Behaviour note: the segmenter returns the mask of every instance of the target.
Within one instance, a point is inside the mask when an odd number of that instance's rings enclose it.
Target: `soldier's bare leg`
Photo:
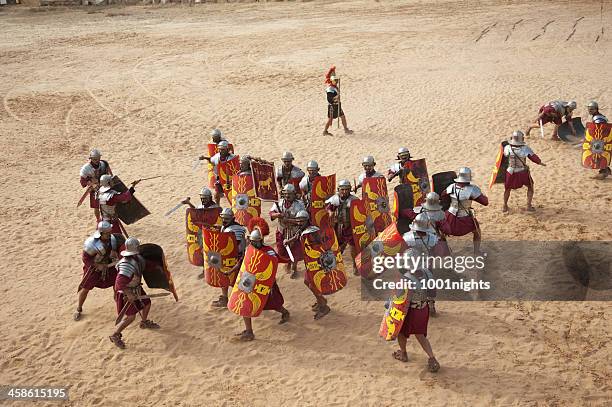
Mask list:
[[[239,340],[242,341],[251,341],[255,338],[252,327],[252,322],[250,317],[243,317],[243,319],[245,326],[245,330],[237,335]]]
[[[533,185],[529,185],[527,191],[527,210],[530,211],[535,211],[535,209],[532,205],[532,202],[534,194],[534,189]]]
[[[508,212],[508,201],[511,193],[511,189],[506,189],[504,192],[504,202],[502,210],[504,212]]]
[[[329,117],[327,120],[323,134],[324,135],[332,136],[332,135],[328,130],[330,126],[331,126],[333,122],[333,118]]]
[[[216,187],[215,189],[214,196],[214,200],[217,205],[219,205],[220,204],[221,194],[217,189]]]
[[[148,315],[151,307],[151,302],[148,302],[140,312],[140,313],[142,320],[140,324],[140,328],[143,329],[157,329],[161,327],[158,324],[153,321],[148,319]]]
[[[76,311],[73,316],[74,320],[77,321],[80,319],[82,311],[82,307],[87,297],[90,290],[84,289],[86,288],[81,288],[78,293],[78,305]]]
[[[282,313],[281,314],[281,318],[279,322],[279,324],[283,324],[289,321],[290,317],[290,313],[289,312],[286,308],[282,307],[281,308],[281,309],[276,312]]]
[[[345,115],[343,115],[340,117],[345,133],[348,134],[353,134],[353,131],[351,130],[347,127],[347,123]]]
[[[481,243],[481,233],[479,228],[476,228],[473,233],[473,239],[474,251],[475,255],[480,255],[481,253],[480,249]]]
[[[532,124],[530,124],[527,128],[525,132],[525,136],[529,136],[531,130],[540,127],[539,123],[536,119],[536,122]]]
[[[557,141],[561,139],[558,136],[558,132],[559,126],[555,124],[555,126],[552,135],[551,140],[554,140]]]
[[[291,273],[290,278],[293,279],[297,278],[297,269],[298,263],[296,262],[292,262],[290,263]]]
[[[229,287],[221,287],[222,295],[216,300],[212,302],[212,306],[216,307],[221,308],[227,307],[228,301],[228,297]]]
[[[428,362],[428,368],[430,372],[434,373],[439,370],[440,366],[434,355],[429,341],[424,334],[415,334],[415,336],[421,346],[428,356],[429,357]]]
[[[407,337],[405,336],[401,333],[399,333],[397,339],[398,345],[400,349],[393,352],[392,356],[396,359],[402,362],[407,362],[408,360],[406,347],[407,341]]]
[[[359,276],[360,274],[357,268],[355,259],[359,253],[358,252],[356,247],[352,245],[350,245],[350,252],[352,260],[353,273],[355,276]]]
[[[94,212],[97,222],[100,222],[100,212],[99,208],[94,208]]]
[[[122,339],[122,335],[121,332],[131,324],[135,319],[135,315],[125,315],[118,325],[116,325],[115,331],[109,338],[116,346],[123,349],[125,348],[125,344]]]

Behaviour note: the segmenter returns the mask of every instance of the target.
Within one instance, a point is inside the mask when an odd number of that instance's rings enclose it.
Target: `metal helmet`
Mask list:
[[[426,232],[431,231],[431,228],[429,224],[429,219],[426,214],[422,213],[419,213],[415,218],[412,223],[411,222],[410,229],[411,231],[415,231]]]
[[[402,147],[398,149],[398,157],[410,156],[410,152],[408,148],[404,147]]]
[[[225,140],[223,140],[218,143],[218,149],[221,150],[221,149],[228,150],[229,148],[229,143]]]
[[[568,108],[573,111],[574,110],[576,109],[577,105],[578,104],[574,101],[569,101],[567,105]]]
[[[101,157],[101,152],[97,149],[93,148],[89,153],[89,158],[100,159]]]
[[[281,161],[293,161],[294,159],[294,157],[292,153],[288,151],[287,151],[282,154]]]
[[[110,233],[112,230],[112,225],[109,221],[103,220],[98,223],[96,232],[94,234],[94,238],[99,238],[100,237],[102,233]]]
[[[595,101],[590,101],[587,105],[586,107],[589,109],[594,108],[594,109],[598,109],[599,107],[597,102]]]
[[[263,237],[261,232],[259,228],[254,228],[249,234],[248,236],[249,240],[254,241],[263,241]]]
[[[364,157],[362,161],[362,165],[368,165],[372,166],[376,165],[376,164],[375,160],[373,156],[369,155],[369,156]]]
[[[299,210],[296,215],[296,219],[308,219],[310,218],[309,213],[305,210]]]
[[[292,184],[287,184],[283,187],[282,191],[284,194],[291,193],[296,193],[296,190],[294,185]]]
[[[339,181],[338,186],[338,190],[346,188],[351,189],[352,189],[352,186],[350,182],[346,179],[343,179]]]
[[[240,166],[242,167],[243,165],[246,166],[248,165],[250,168],[250,164],[251,160],[248,156],[244,156],[240,158]]]
[[[432,191],[433,192],[429,192],[426,196],[426,200],[423,206],[425,209],[434,211],[435,210],[441,210],[442,206],[440,204],[440,198],[438,194],[437,193]]]
[[[320,169],[318,164],[317,161],[313,160],[310,160],[307,165],[307,169],[313,169],[318,170]]]
[[[212,199],[212,191],[207,187],[203,187],[199,195],[202,197],[211,197]]]
[[[112,176],[108,174],[105,174],[101,176],[99,182],[101,187],[110,187],[112,179]]]
[[[523,132],[519,130],[515,130],[512,135],[509,144],[515,146],[520,146],[525,145],[524,138],[524,134]]]
[[[593,116],[593,122],[597,124],[600,123],[608,123],[608,121],[606,117],[600,114],[598,114]]]
[[[212,130],[210,135],[212,136],[210,137],[222,137],[222,131],[216,128]]]
[[[221,212],[220,216],[222,217],[220,218],[228,218],[233,219],[235,215],[232,209],[228,207],[229,208],[224,208]]]
[[[458,173],[458,177],[454,179],[455,182],[464,183],[471,183],[472,176],[472,172],[470,168],[466,167],[461,167],[463,168],[460,168]]]
[[[139,254],[139,250],[140,242],[137,238],[133,237],[129,237],[125,242],[125,248],[126,249],[121,252],[121,256],[130,256]]]

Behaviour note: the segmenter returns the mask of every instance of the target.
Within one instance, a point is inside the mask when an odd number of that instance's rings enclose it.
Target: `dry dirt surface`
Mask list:
[[[283,150],[291,150],[302,168],[310,158],[318,160],[324,174],[335,172],[339,179],[357,177],[363,155],[374,154],[382,170],[394,160],[398,146],[408,146],[415,157],[426,157],[430,174],[469,165],[491,201],[490,207],[476,207],[485,239],[566,240],[611,240],[611,181],[593,181],[594,172],[580,167],[580,151],[564,143],[541,139],[537,130],[527,141],[548,167],[533,166],[536,213],[524,213],[525,189],[512,195],[510,215],[501,214],[503,187],[485,188],[500,141],[532,120],[541,104],[557,98],[578,100],[578,114],[586,118],[586,101],[596,98],[605,114],[612,116],[610,61],[612,37],[605,29],[612,17],[612,5],[593,2],[348,1],[196,5],[192,7],[77,8],[35,12],[22,7],[4,8],[0,14],[0,167],[0,231],[2,236],[3,310],[0,314],[0,384],[71,386],[69,406],[168,406],[477,405],[564,406],[605,405],[611,400],[610,303],[601,302],[439,302],[440,317],[430,320],[429,337],[442,368],[435,376],[426,371],[426,357],[412,337],[409,341],[409,363],[401,364],[390,357],[397,344],[383,342],[377,334],[383,311],[382,304],[361,302],[359,280],[351,276],[347,288],[328,298],[333,312],[320,321],[312,320],[311,297],[304,285],[281,272],[278,278],[292,321],[280,327],[273,312],[254,320],[256,341],[240,345],[229,340],[242,329],[242,320],[232,313],[209,308],[219,292],[195,277],[201,271],[187,263],[182,211],[167,218],[162,214],[187,195],[195,199],[207,174],[191,170],[193,158],[204,152],[210,129],[220,127],[241,153],[278,161]],[[83,240],[94,231],[94,218],[87,205],[75,209],[82,192],[77,177],[91,147],[98,147],[124,181],[163,174],[165,178],[139,184],[136,195],[153,214],[128,228],[131,235],[163,246],[181,298],[177,304],[168,297],[154,300],[151,317],[163,326],[158,332],[144,331],[133,325],[124,332],[128,349],[120,351],[109,342],[116,313],[111,290],[94,290],[87,300],[81,322],[71,320],[82,270],[80,256]],[[334,63],[342,80],[344,110],[355,134],[347,137],[333,125],[334,138],[321,136],[326,108],[322,75]]]

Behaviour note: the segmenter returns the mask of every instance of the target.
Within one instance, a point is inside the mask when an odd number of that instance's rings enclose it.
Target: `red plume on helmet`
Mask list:
[[[335,65],[332,65],[329,69],[326,75],[325,76],[326,80],[325,81],[326,84],[331,84],[330,76],[335,75],[335,69],[336,69]]]
[[[269,226],[265,220],[266,219],[264,219],[260,217],[255,217],[251,219],[250,219],[247,226],[249,233],[253,231],[255,228],[259,229],[263,237],[267,236],[270,232]]]

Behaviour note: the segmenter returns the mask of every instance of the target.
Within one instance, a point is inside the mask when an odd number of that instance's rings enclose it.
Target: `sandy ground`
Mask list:
[[[427,158],[430,174],[469,164],[479,185],[486,185],[499,141],[534,117],[541,103],[555,98],[576,99],[584,117],[586,100],[596,99],[610,117],[610,33],[594,41],[612,16],[609,3],[600,16],[600,2],[351,2],[207,4],[195,7],[82,9],[33,12],[21,7],[0,11],[0,135],[0,231],[3,237],[0,384],[68,385],[73,406],[362,405],[603,405],[611,399],[610,305],[603,302],[559,303],[440,303],[440,318],[430,320],[430,339],[443,369],[435,376],[426,371],[426,357],[413,339],[409,343],[409,364],[400,364],[389,356],[397,345],[383,343],[377,336],[383,305],[361,302],[356,278],[329,300],[334,312],[315,323],[309,309],[311,299],[300,279],[279,278],[293,321],[278,327],[276,314],[255,319],[256,341],[245,345],[228,341],[242,327],[240,319],[229,312],[211,310],[209,304],[219,293],[195,278],[199,271],[187,263],[182,215],[165,218],[162,214],[184,196],[196,197],[206,174],[191,171],[192,158],[202,153],[210,130],[218,125],[242,152],[278,161],[282,151],[291,149],[302,167],[309,159],[318,159],[323,171],[352,179],[358,175],[362,156],[373,153],[382,169],[393,161],[398,146],[409,146],[414,156]],[[160,174],[166,178],[141,184],[136,193],[153,214],[128,229],[133,236],[164,246],[182,300],[176,304],[166,297],[154,301],[151,317],[164,327],[158,332],[144,332],[134,326],[125,332],[128,349],[120,352],[109,341],[115,313],[111,290],[91,292],[82,322],[71,321],[81,274],[80,252],[83,240],[94,230],[93,213],[86,207],[74,209],[81,192],[77,172],[95,145],[125,181]],[[534,168],[536,214],[523,213],[524,190],[511,198],[511,214],[501,214],[502,187],[489,192],[491,206],[477,209],[485,239],[612,240],[610,215],[611,183],[591,180],[592,172],[581,168],[577,149],[539,138],[536,131],[529,144],[549,166]],[[342,78],[343,104],[354,136],[321,137],[325,108],[322,76],[333,62]]]

